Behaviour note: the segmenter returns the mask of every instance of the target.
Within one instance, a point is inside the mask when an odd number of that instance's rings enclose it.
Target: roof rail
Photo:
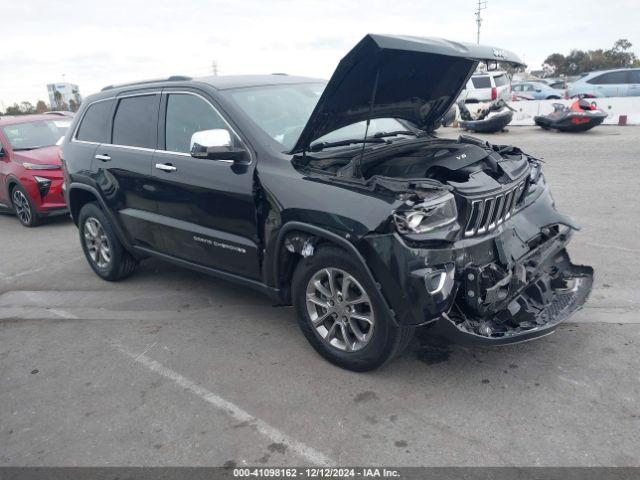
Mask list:
[[[170,81],[185,81],[192,80],[192,77],[180,75],[174,75],[167,78],[163,78],[132,82],[128,83],[119,84],[113,85],[108,85],[101,89],[101,91],[111,90],[111,89],[128,86],[143,85],[149,83],[161,82]]]

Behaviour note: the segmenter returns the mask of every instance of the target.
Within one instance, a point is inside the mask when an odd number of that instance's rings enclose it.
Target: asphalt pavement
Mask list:
[[[640,127],[601,127],[582,135],[545,132],[533,127],[512,127],[508,133],[485,136],[494,143],[513,144],[545,160],[544,171],[559,209],[575,217],[583,227],[569,246],[573,261],[595,267],[596,284],[588,305],[554,334],[537,341],[499,348],[471,348],[441,343],[422,331],[403,356],[380,371],[362,374],[342,370],[322,360],[301,336],[291,308],[279,306],[250,290],[154,260],[145,261],[134,276],[118,284],[101,281],[83,258],[75,225],[66,218],[52,219],[36,229],[25,229],[10,215],[0,215],[0,465],[59,466],[241,465],[546,466],[640,466],[640,201]],[[447,127],[440,133],[451,138],[461,132]]]

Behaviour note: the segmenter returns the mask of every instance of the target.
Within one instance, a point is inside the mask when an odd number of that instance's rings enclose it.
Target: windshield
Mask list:
[[[310,83],[308,84],[293,84],[236,89],[230,91],[230,95],[233,100],[248,117],[261,129],[277,142],[283,146],[283,151],[289,151],[294,147],[325,87],[323,83]],[[333,142],[364,137],[365,129],[365,122],[359,122],[336,130],[315,140],[314,143],[325,142]],[[405,126],[395,119],[389,118],[371,120],[367,135],[372,136],[378,133],[407,130]]]
[[[52,146],[65,134],[71,123],[71,120],[44,120],[17,124],[6,126],[3,129],[5,135],[14,150],[28,150],[45,147]]]

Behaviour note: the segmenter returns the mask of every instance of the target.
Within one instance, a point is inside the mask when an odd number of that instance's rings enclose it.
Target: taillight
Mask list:
[[[492,87],[491,92],[491,98],[492,100],[496,100],[497,98],[497,89],[496,87]]]

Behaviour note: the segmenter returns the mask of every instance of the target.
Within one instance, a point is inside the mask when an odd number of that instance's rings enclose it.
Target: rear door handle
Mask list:
[[[156,163],[155,166],[155,168],[166,172],[174,172],[178,169],[176,167],[170,164],[166,164]]]
[[[111,157],[108,155],[99,154],[95,155],[95,158],[104,162],[107,162],[111,160]]]

